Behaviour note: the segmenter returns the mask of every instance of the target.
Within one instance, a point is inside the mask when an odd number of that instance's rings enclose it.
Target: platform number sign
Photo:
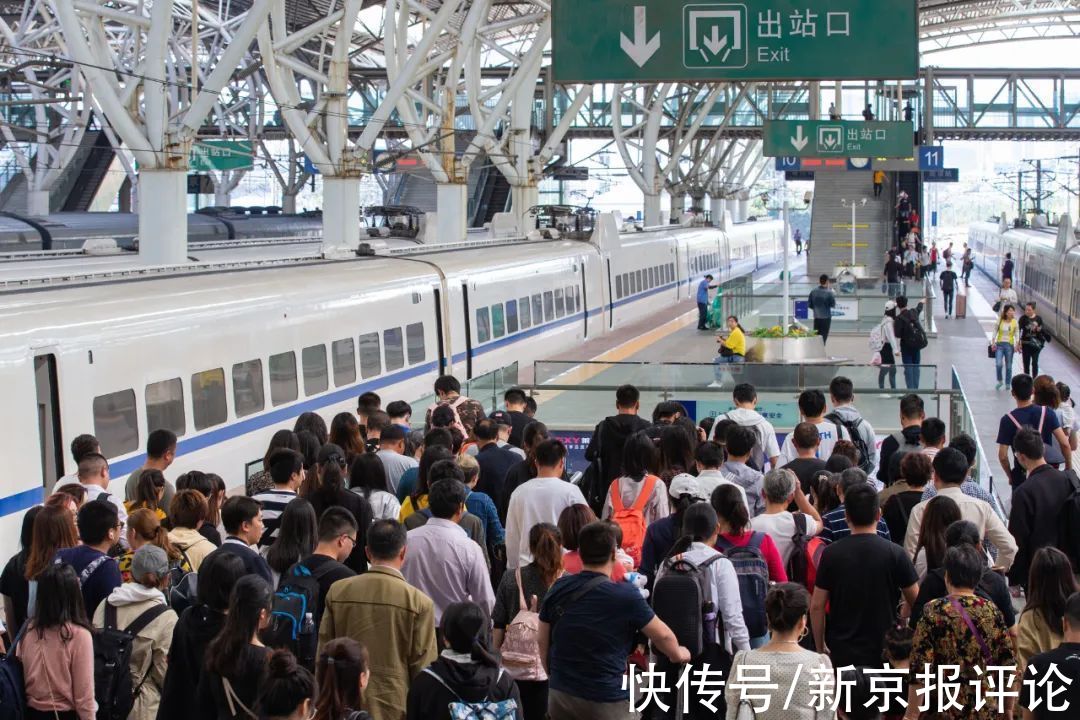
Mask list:
[[[775,158],[775,170],[779,172],[793,172],[801,170],[801,161],[799,157],[795,156],[783,156]]]
[[[921,171],[932,170],[939,170],[944,168],[944,150],[942,146],[924,146],[919,148],[919,167]]]

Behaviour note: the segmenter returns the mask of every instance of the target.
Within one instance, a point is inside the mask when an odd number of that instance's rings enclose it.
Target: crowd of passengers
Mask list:
[[[505,392],[504,407],[489,414],[448,375],[435,382],[437,402],[415,420],[409,403],[361,395],[357,410],[326,420],[308,412],[270,438],[261,469],[235,489],[209,471],[168,472],[177,454],[177,436],[159,428],[148,435],[146,463],[125,478],[113,478],[96,438],[82,434],[70,444],[77,470],[23,516],[21,548],[0,574],[8,656],[0,662],[21,667],[23,716],[32,720],[217,718],[314,720],[557,720],[645,718],[905,718],[1076,717],[1080,709],[1080,546],[1074,543],[1076,417],[1051,377],[1018,375],[1010,382],[1015,405],[1001,418],[998,441],[1013,491],[1007,519],[973,473],[978,445],[969,435],[952,436],[913,393],[899,400],[899,430],[879,444],[845,377],[798,395],[801,422],[784,437],[758,412],[754,387],[735,385],[730,412],[695,423],[679,403],[662,401],[646,419],[635,387],[618,388],[612,414],[596,424],[585,454],[588,468],[569,477],[567,449],[537,418],[537,404],[518,388]],[[958,667],[956,702],[922,714],[928,668]],[[676,687],[687,668],[720,670],[725,683],[705,693],[704,682],[680,704]],[[980,706],[991,666],[1016,666],[1006,693]],[[892,671],[900,686],[880,703],[874,671]],[[688,613],[686,587],[701,590]],[[1044,678],[1052,665],[1062,692]],[[1045,462],[1056,445],[1060,468]]]

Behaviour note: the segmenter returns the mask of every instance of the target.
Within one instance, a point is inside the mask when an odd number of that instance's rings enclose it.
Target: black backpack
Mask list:
[[[857,430],[864,421],[863,417],[859,417],[851,421],[844,420],[837,412],[833,411],[826,415],[825,419],[843,427],[848,431],[851,441],[855,446],[859,453],[859,462],[858,467],[868,474],[872,471],[874,466],[870,449],[865,440]]]
[[[925,349],[928,345],[928,339],[925,330],[922,325],[917,316],[910,312],[900,315],[903,323],[903,328],[900,333],[900,339],[901,349],[914,350],[918,350]]]
[[[785,568],[790,582],[806,585],[809,562],[808,547],[809,539],[807,531],[806,515],[800,512],[792,513],[796,529],[792,538],[792,550]]]
[[[96,720],[127,720],[142,686],[149,677],[152,667],[146,673],[137,685],[133,684],[130,664],[134,637],[169,609],[165,604],[157,604],[141,613],[124,630],[117,627],[117,608],[106,600],[104,614],[104,627],[94,631],[93,636],[95,698],[98,706]]]
[[[16,635],[6,654],[0,656],[0,720],[23,720],[26,709],[26,701],[23,666],[21,660],[16,657],[16,648],[23,634],[26,630],[27,623],[24,622],[22,627]]]
[[[1080,572],[1080,477],[1075,470],[1064,471],[1070,483],[1070,492],[1063,506],[1059,519],[1059,540],[1058,545],[1069,557],[1075,572]]]
[[[184,549],[177,548],[181,554],[181,560],[170,567],[169,573],[170,579],[168,595],[169,606],[179,615],[187,608],[196,604],[197,600],[197,586],[198,574],[190,568],[194,567]]]
[[[296,656],[301,664],[310,669],[314,666],[315,652],[318,638],[314,618],[315,611],[320,592],[319,579],[326,569],[316,574],[300,562],[296,562],[281,578],[277,590],[274,595],[269,626],[263,631],[262,638],[266,646],[277,649],[288,649]],[[328,569],[329,563],[323,566]]]
[[[657,616],[669,626],[681,645],[687,648],[693,658],[699,658],[710,644],[715,644],[718,610],[714,605],[710,611],[705,604],[712,605],[711,594],[706,569],[723,556],[718,554],[697,565],[679,555],[664,560],[664,571],[656,581],[652,593],[652,607]]]

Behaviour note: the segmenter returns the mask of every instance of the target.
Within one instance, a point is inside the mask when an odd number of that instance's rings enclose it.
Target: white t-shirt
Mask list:
[[[777,548],[783,562],[786,566],[793,550],[793,544],[792,539],[796,531],[795,520],[792,513],[788,511],[774,514],[761,514],[751,519],[751,526],[754,531],[765,533],[772,539]],[[808,539],[816,535],[819,531],[818,523],[810,516],[804,514],[806,521],[806,533]]]
[[[836,443],[840,439],[850,439],[850,434],[842,425],[838,425],[828,420],[824,420],[816,425],[819,435],[820,444],[817,450],[816,457],[820,459],[826,460],[831,456]],[[798,453],[793,444],[793,433],[788,433],[780,450],[779,467],[785,465],[798,457]]]

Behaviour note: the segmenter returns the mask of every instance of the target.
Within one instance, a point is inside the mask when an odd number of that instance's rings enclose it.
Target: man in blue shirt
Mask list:
[[[822,524],[823,528],[819,536],[827,545],[851,535],[851,531],[846,514],[846,509],[843,503],[847,492],[854,488],[869,484],[868,475],[863,471],[857,467],[844,470],[840,475],[838,494],[842,504],[822,517]],[[879,513],[877,521],[877,534],[888,541],[890,536],[887,524]]]
[[[690,652],[680,644],[669,627],[657,617],[633,584],[611,581],[610,577],[615,561],[616,544],[614,531],[609,523],[593,522],[581,529],[578,540],[583,569],[577,575],[564,575],[549,590],[540,608],[539,645],[541,661],[549,676],[548,717],[552,720],[626,718],[630,696],[623,680],[626,664],[636,634],[639,630],[652,642],[654,650],[678,665],[691,661]]]
[[[1033,402],[1034,388],[1034,380],[1030,375],[1022,374],[1013,377],[1011,381],[1012,394],[1017,406],[1001,418],[997,438],[999,463],[1010,479],[1010,484],[1014,489],[1020,486],[1026,478],[1026,472],[1020,464],[1010,465],[1009,452],[1018,431],[1024,426],[1031,427],[1039,432],[1045,445],[1053,445],[1055,438],[1060,449],[1069,447],[1068,437],[1061,427],[1057,415],[1053,410],[1037,405]],[[1065,470],[1072,470],[1072,452],[1063,454]]]
[[[709,290],[718,287],[710,282],[714,279],[711,274],[707,274],[698,286],[696,299],[699,313],[698,330],[706,330],[708,329],[706,324],[709,300]]]
[[[55,561],[71,564],[77,574],[88,616],[92,614],[102,600],[108,597],[115,588],[121,586],[122,580],[117,561],[106,554],[119,540],[121,526],[116,508],[112,503],[102,499],[87,501],[78,512],[77,523],[81,544],[75,547],[58,551]]]

